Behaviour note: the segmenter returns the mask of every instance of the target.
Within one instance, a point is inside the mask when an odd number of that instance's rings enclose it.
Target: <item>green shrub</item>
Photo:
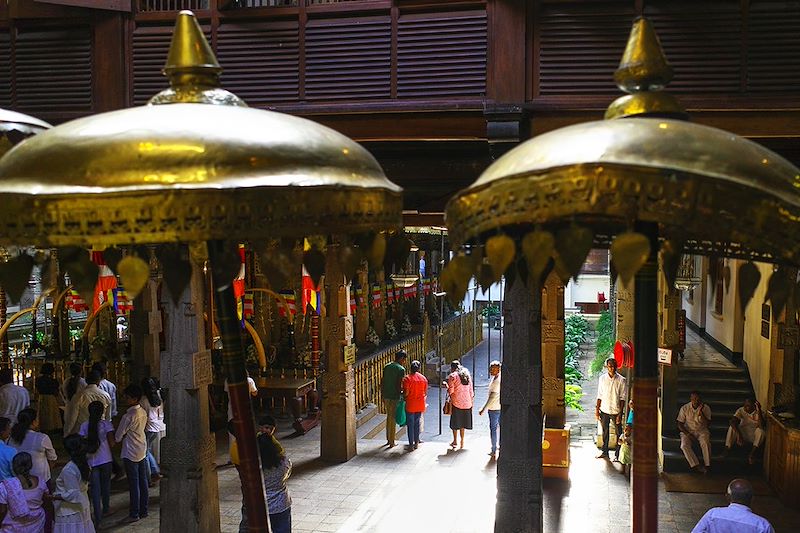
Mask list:
[[[565,319],[565,379],[567,384],[578,385],[583,381],[584,377],[579,367],[580,359],[582,352],[580,348],[585,341],[589,333],[590,327],[588,322],[582,315],[571,315]]]
[[[596,355],[590,365],[590,375],[594,376],[602,371],[606,359],[612,355],[613,349],[615,342],[613,331],[613,327],[612,316],[609,310],[602,312],[598,321],[596,329],[597,334],[596,343]]]
[[[580,400],[583,394],[580,386],[573,384],[566,384],[565,387],[565,406],[569,408],[573,408],[578,410],[583,411],[583,409],[580,404]]]

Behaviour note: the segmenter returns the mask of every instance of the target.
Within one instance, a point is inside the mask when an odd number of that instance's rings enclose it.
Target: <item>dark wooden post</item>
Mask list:
[[[640,223],[636,229],[651,240],[651,253],[646,263],[636,275],[634,283],[635,317],[635,342],[636,356],[634,368],[635,430],[635,444],[633,448],[631,526],[632,532],[657,532],[658,514],[657,471],[658,429],[657,393],[658,377],[657,348],[658,344],[658,331],[657,318],[658,306],[657,273],[658,229],[656,224]]]
[[[542,421],[541,290],[527,287],[518,279],[512,284],[506,283],[504,308],[506,333],[504,341],[503,390],[501,396],[501,405],[503,425],[502,448],[497,467],[497,497],[495,527],[495,533],[537,533],[543,531],[542,482],[542,444],[543,425]]]
[[[217,313],[222,343],[222,357],[226,379],[228,383],[228,392],[233,414],[233,424],[236,435],[240,461],[240,473],[248,520],[248,532],[269,532],[270,530],[264,496],[263,479],[256,439],[254,415],[250,398],[240,324],[236,316],[236,304],[231,280],[220,279],[214,269],[215,260],[224,252],[224,244],[218,241],[210,241],[209,252],[217,295]]]

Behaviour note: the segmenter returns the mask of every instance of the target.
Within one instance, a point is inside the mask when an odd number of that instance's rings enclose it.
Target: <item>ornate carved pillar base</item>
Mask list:
[[[565,382],[564,378],[565,364],[564,295],[564,285],[555,273],[550,273],[546,280],[542,293],[542,361],[543,383],[543,411],[546,416],[546,427],[551,428],[564,428],[566,415],[564,401],[565,391]]]
[[[209,431],[208,386],[212,380],[211,353],[205,347],[202,307],[203,298],[202,273],[193,265],[192,279],[177,305],[173,304],[169,291],[164,291],[166,301],[165,312],[169,326],[167,333],[167,350],[161,355],[161,381],[169,408],[165,411],[168,433],[161,443],[161,467],[164,478],[161,482],[161,499],[160,530],[204,533],[220,530],[217,476],[214,461],[216,448],[213,435]]]
[[[325,295],[325,315],[324,319],[325,337],[324,351],[327,363],[325,367],[327,371],[322,375],[322,409],[321,456],[323,460],[333,462],[345,462],[356,455],[355,381],[352,360],[346,360],[345,353],[355,348],[352,344],[353,324],[349,304],[349,284],[343,274],[338,261],[338,244],[328,245],[324,283]]]
[[[513,285],[506,284],[504,308],[505,318],[503,385],[501,404],[503,425],[502,448],[497,468],[497,497],[495,527],[495,533],[537,533],[543,531],[542,486],[542,420],[541,295],[540,291],[528,288],[518,279]]]

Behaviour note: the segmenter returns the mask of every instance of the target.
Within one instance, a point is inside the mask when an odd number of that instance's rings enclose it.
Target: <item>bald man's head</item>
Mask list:
[[[727,494],[731,503],[737,503],[743,505],[750,506],[753,496],[753,488],[750,482],[744,479],[735,479],[727,486]]]

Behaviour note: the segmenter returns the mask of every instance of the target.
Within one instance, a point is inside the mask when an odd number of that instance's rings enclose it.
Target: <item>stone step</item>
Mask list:
[[[713,378],[732,377],[730,378],[740,377],[749,378],[746,372],[743,368],[735,367],[736,368],[730,367],[723,368],[713,367],[687,367],[681,366],[679,373],[679,378],[682,382],[684,379],[701,378],[707,377],[709,378]]]
[[[371,420],[378,412],[378,407],[374,404],[370,403],[356,413],[356,427],[357,429]]]
[[[712,471],[716,473],[721,472],[742,475],[760,473],[763,469],[763,463],[760,454],[756,458],[755,464],[749,465],[747,461],[747,450],[734,450],[729,456],[724,458],[712,452],[711,463]],[[681,451],[668,451],[664,450],[664,472],[688,472],[691,470],[686,459]],[[702,462],[702,457],[698,450],[696,450],[698,459]]]
[[[378,413],[374,416],[366,423],[364,425],[364,431],[360,433],[359,439],[376,440],[385,440],[386,423],[387,415]],[[397,429],[396,436],[397,441],[399,441],[406,436],[407,431],[405,426]]]

